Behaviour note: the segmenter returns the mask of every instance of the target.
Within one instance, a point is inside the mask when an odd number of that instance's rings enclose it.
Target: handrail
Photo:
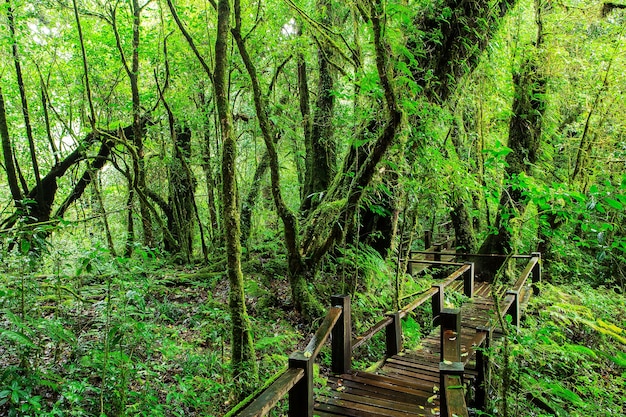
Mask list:
[[[462,253],[451,251],[441,251],[440,254],[445,256],[446,255],[460,257],[473,257],[478,258],[482,257],[493,258],[505,258],[509,257],[515,259],[530,259],[535,255],[512,255],[490,254],[466,253]],[[434,254],[432,250],[413,250],[409,253],[414,254],[425,254],[429,255]]]
[[[519,291],[525,284],[528,278],[539,261],[539,256],[533,256],[530,260],[518,279],[512,288],[513,291]]]
[[[432,296],[438,293],[439,288],[435,286],[431,286],[430,288],[422,292],[423,295],[407,305],[401,310],[401,317],[404,318],[407,314],[411,312],[428,300],[432,298]],[[412,295],[417,295],[416,293]]]
[[[393,322],[393,319],[390,317],[386,317],[381,320],[371,327],[365,332],[361,335],[357,337],[352,340],[352,348],[353,350],[359,347],[372,338],[376,334],[381,330],[385,328]]]
[[[316,357],[319,353],[324,344],[328,339],[332,330],[342,314],[342,308],[338,307],[331,307],[322,323],[304,350],[304,355],[307,357]]]
[[[422,295],[417,299],[408,304],[398,312],[399,320],[405,317],[411,312],[423,304],[437,295],[457,279],[473,269],[473,264],[469,263],[464,263],[456,270],[449,275],[442,281],[423,291]],[[379,332],[391,325],[394,321],[393,317],[387,316],[379,321],[363,333],[352,340],[352,350],[361,346]],[[439,312],[433,311],[434,317]],[[441,304],[437,308],[442,309]],[[473,277],[470,279],[473,281]]]
[[[520,321],[520,305],[523,294],[524,288],[529,276],[533,275],[532,282],[537,283],[541,278],[541,267],[539,262],[541,258],[541,253],[536,252],[531,255],[530,260],[511,289],[507,291],[504,300],[503,310],[505,315],[510,313],[512,320],[512,324],[519,327]]]
[[[349,296],[332,296],[332,302],[333,306],[329,309],[324,320],[303,351],[297,351],[292,353],[289,358],[289,368],[273,382],[256,398],[241,411],[237,415],[237,417],[263,417],[287,394],[289,394],[289,416],[313,416],[313,363],[332,332],[333,336],[333,368],[341,369],[350,366],[350,352],[338,352],[337,356],[335,351],[345,351],[349,349],[349,342],[342,345],[346,327],[349,335],[350,323],[350,311]]]
[[[408,263],[427,264],[432,265],[453,266],[457,266],[464,265],[464,263],[462,262],[440,261],[436,260],[420,259],[411,259],[407,260]],[[404,262],[404,259],[400,260]],[[429,253],[433,253],[435,252],[431,252]]]
[[[445,287],[446,287],[461,276],[466,272],[471,269],[471,264],[463,264],[460,268],[450,274],[442,283]]]
[[[332,373],[341,374],[350,370],[353,350],[361,346],[382,330],[386,331],[387,356],[393,356],[401,350],[402,340],[401,319],[430,299],[433,305],[433,319],[442,329],[441,349],[442,355],[440,366],[440,384],[442,396],[446,398],[446,403],[442,402],[441,413],[447,412],[452,415],[468,416],[461,386],[464,364],[460,356],[460,315],[450,322],[450,310],[443,308],[443,299],[444,289],[463,276],[463,291],[469,298],[473,296],[474,263],[464,263],[442,281],[419,293],[419,297],[409,303],[397,312],[387,315],[357,338],[351,340],[350,296],[332,296],[332,305],[323,321],[303,351],[293,352],[289,358],[289,368],[278,376],[266,389],[236,416],[241,417],[264,417],[287,393],[289,397],[289,417],[313,417],[313,363],[324,345],[332,334]],[[540,253],[534,253],[530,256],[517,255],[513,257],[530,260],[515,283],[502,300],[504,305],[503,313],[513,315],[513,324],[519,324],[520,302],[528,278],[532,275],[533,283],[541,280]],[[492,328],[477,329],[476,342],[488,346]],[[481,351],[477,350],[477,365],[484,362]],[[477,390],[477,398],[485,395]],[[483,374],[479,371],[478,380]],[[461,288],[455,285],[455,289]]]
[[[441,313],[440,344],[441,346],[439,370],[440,374],[440,402],[442,415],[447,417],[458,416],[468,416],[468,412],[462,387],[462,382],[464,371],[464,365],[461,361],[461,309],[444,309]]]
[[[259,417],[264,416],[277,404],[279,400],[293,388],[304,376],[304,370],[296,368],[289,368],[252,402],[237,415],[239,417]]]

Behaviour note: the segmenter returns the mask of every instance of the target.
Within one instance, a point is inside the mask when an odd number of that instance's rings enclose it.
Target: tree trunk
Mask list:
[[[191,155],[191,130],[177,128],[173,130],[173,157],[169,169],[169,203],[172,213],[172,224],[170,229],[175,243],[175,248],[168,244],[165,249],[177,256],[178,260],[183,263],[191,262],[193,252],[194,208],[195,191],[196,183],[188,163],[188,159]]]
[[[2,141],[2,145],[4,160],[4,166],[7,176],[7,180],[16,209],[20,210],[22,207],[22,193],[18,181],[14,160],[14,156],[10,138],[6,116],[4,97],[0,85],[0,136]]]
[[[335,74],[330,61],[333,56],[333,50],[328,40],[324,39],[318,42],[318,56],[319,78],[315,111],[310,135],[304,137],[310,141],[306,146],[306,161],[305,182],[301,210],[306,211],[317,206],[321,200],[321,194],[327,190],[332,180],[336,170],[336,142],[333,136],[333,121],[335,100],[334,96]],[[321,15],[320,21],[324,26],[332,27],[334,14],[331,0],[317,0],[317,11]],[[304,92],[303,85],[300,92]]]
[[[523,196],[523,189],[515,183],[521,174],[528,174],[536,161],[540,142],[543,115],[545,108],[545,97],[546,79],[534,58],[525,59],[519,73],[514,74],[513,79],[515,87],[515,93],[512,110],[513,114],[509,126],[509,140],[508,145],[512,151],[506,157],[507,165],[505,169],[505,187],[501,195],[495,225],[497,232],[488,236],[480,248],[479,253],[508,254],[514,250],[513,237],[516,231],[511,220],[522,215],[528,202]],[[495,262],[484,268],[484,279],[491,279],[499,267]]]
[[[450,217],[455,234],[456,246],[456,251],[467,253],[474,253],[477,249],[477,244],[475,233],[474,222],[469,208],[472,203],[463,186],[462,180],[457,172],[454,172],[452,179],[451,191],[449,197],[449,205],[451,206]],[[454,118],[450,133],[450,138],[453,144],[453,155],[448,154],[448,158],[452,157],[452,163],[459,167],[462,171],[459,175],[463,175],[464,168],[470,170],[468,161],[462,158],[465,153],[467,140],[461,138],[466,135],[467,129],[465,129],[465,134],[458,119]]]
[[[223,188],[222,187],[224,225],[227,259],[227,269],[230,285],[229,305],[231,314],[232,326],[232,357],[233,375],[237,385],[240,389],[240,397],[243,398],[254,390],[257,377],[257,368],[252,340],[251,326],[246,310],[241,263],[240,218],[236,180],[236,157],[237,147],[234,136],[232,116],[228,97],[227,76],[228,52],[231,13],[230,8],[230,0],[218,0],[218,24],[215,48],[215,64],[214,79],[217,107],[221,126],[223,147],[222,166]]]
[[[221,239],[221,234],[219,224],[218,211],[216,205],[215,190],[217,182],[215,180],[214,176],[212,160],[211,143],[212,137],[210,133],[211,124],[209,119],[214,112],[214,107],[209,108],[209,103],[204,92],[204,85],[201,83],[199,87],[200,91],[199,98],[200,110],[205,115],[203,135],[204,137],[202,163],[202,167],[205,174],[205,178],[207,194],[207,203],[209,211],[209,220],[211,225],[210,232],[210,236],[214,238],[218,243]]]
[[[456,87],[456,83],[476,66],[492,35],[498,30],[503,17],[515,4],[517,0],[499,0],[495,2],[456,0],[445,0],[420,16],[420,20],[415,22],[418,31],[413,31],[416,35],[409,41],[408,46],[417,59],[411,66],[415,80],[423,89],[423,94],[432,102],[444,103]],[[448,12],[450,16],[443,17]]]
[[[241,34],[240,0],[235,0],[235,26],[233,30],[233,35],[243,61],[250,78],[253,91],[255,108],[259,123],[270,160],[271,186],[274,201],[278,214],[284,225],[285,244],[287,249],[290,274],[289,275],[293,301],[298,311],[302,312],[306,319],[311,320],[324,312],[318,302],[308,289],[306,277],[313,272],[305,269],[299,246],[297,228],[297,221],[296,217],[287,206],[282,196],[278,155],[274,141],[275,135],[267,113],[268,106],[261,89],[255,66],[247,51],[244,39]]]
[[[44,190],[41,185],[41,180],[35,145],[30,118],[29,108],[26,93],[21,66],[19,51],[16,34],[16,27],[12,8],[10,0],[6,0],[8,25],[10,32],[10,38],[12,45],[12,52],[18,86],[20,94],[21,106],[24,122],[29,148],[29,152],[33,170],[37,191],[35,198],[38,203],[35,207],[41,206],[44,199]],[[48,220],[39,218],[40,213],[34,211],[28,213],[29,219],[34,222]]]
[[[269,153],[266,151],[261,158],[256,168],[250,189],[243,203],[241,215],[241,227],[242,231],[241,238],[242,245],[246,246],[250,237],[252,221],[252,216],[260,190],[263,179],[269,167],[270,161]]]
[[[137,190],[139,194],[146,195],[146,179],[143,138],[144,133],[141,125],[142,113],[139,90],[139,55],[141,14],[142,8],[139,4],[139,0],[131,0],[131,11],[133,16],[132,31],[133,31],[131,64],[129,64],[124,52],[116,21],[116,8],[111,9],[111,21],[116,39],[117,48],[124,68],[128,76],[131,89],[133,128],[133,142],[134,148],[131,152],[131,156],[133,160],[134,179],[131,186]],[[152,220],[149,208],[145,200],[140,199],[139,204],[143,235],[143,245],[149,248],[154,246],[154,241],[152,229]],[[130,197],[136,194],[129,191]]]

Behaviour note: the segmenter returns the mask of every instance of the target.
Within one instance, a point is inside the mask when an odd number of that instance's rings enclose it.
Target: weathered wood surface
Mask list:
[[[440,408],[440,378],[439,367],[441,359],[441,349],[439,329],[422,340],[418,349],[402,352],[386,359],[382,366],[375,372],[356,371],[329,378],[328,386],[316,397],[314,414],[324,417],[335,416],[373,417],[384,416],[422,416],[445,415]],[[491,284],[477,281],[474,288],[474,297],[461,306],[461,332],[458,336],[460,343],[460,361],[464,366],[463,379],[471,383],[477,380],[479,371],[476,367],[476,347],[484,344],[489,333],[486,329],[495,329],[497,322]],[[446,380],[448,385],[448,412],[461,416],[468,416],[465,404],[464,389],[460,388],[461,382],[458,376],[448,376]],[[496,288],[503,315],[511,302],[511,297],[506,297],[506,288]],[[463,281],[455,281],[448,286],[446,290],[463,292]]]
[[[515,325],[519,321],[522,305],[531,293],[528,278],[532,275],[532,284],[541,280],[540,255],[533,253],[528,264],[512,287],[496,286],[483,282],[474,282],[474,265],[468,262],[441,282],[420,293],[418,298],[401,310],[388,315],[359,338],[351,340],[350,304],[349,296],[333,296],[333,305],[324,321],[304,351],[292,353],[289,358],[289,370],[282,375],[239,416],[264,416],[279,399],[289,392],[289,415],[298,417],[329,416],[377,417],[388,416],[468,416],[465,394],[467,384],[474,384],[476,404],[484,404],[486,391],[479,385],[484,379],[485,359],[479,346],[489,346],[493,335],[497,335],[501,321],[495,314],[512,314]],[[401,351],[402,344],[400,320],[429,299],[432,303],[434,323],[440,323],[441,327],[422,340],[418,349],[406,352]],[[387,355],[375,372],[356,371],[351,369],[351,352],[384,328],[386,332]],[[332,332],[332,368],[334,374],[328,377],[328,384],[313,394],[313,361]],[[469,297],[459,309],[444,308],[443,294],[450,291],[463,292]]]
[[[447,394],[447,416],[469,417],[468,409],[466,405],[464,390],[459,376],[445,376],[445,390]]]
[[[325,319],[312,338],[304,351],[307,356],[312,357],[316,357],[330,335],[331,331],[338,320],[342,313],[342,308],[338,307],[331,307]]]
[[[257,417],[266,415],[274,406],[278,401],[284,397],[287,392],[304,376],[304,371],[301,369],[287,369],[275,382],[238,415],[238,417]]]

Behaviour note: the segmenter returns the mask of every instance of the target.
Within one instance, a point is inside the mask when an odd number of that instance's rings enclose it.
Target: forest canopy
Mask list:
[[[0,373],[0,408],[21,416],[73,408],[77,415],[133,415],[160,403],[202,415],[217,415],[252,391],[278,366],[267,346],[297,343],[293,328],[259,324],[285,313],[304,336],[323,314],[329,294],[353,294],[366,312],[373,306],[391,309],[414,284],[406,266],[412,250],[425,249],[424,232],[449,229],[457,251],[478,254],[542,253],[545,282],[606,289],[620,298],[626,288],[626,126],[624,119],[626,76],[626,4],[588,0],[492,0],[480,2],[457,0],[254,0],[6,0],[0,8],[0,137],[2,144],[0,195],[0,325],[0,362],[8,371]],[[191,355],[175,348],[177,337],[221,364],[198,371],[209,379],[218,374],[206,404],[189,405],[182,391],[199,389],[186,370],[167,370],[171,382],[149,363]],[[498,270],[485,267],[479,280],[493,280]],[[152,393],[142,383],[151,380],[156,387]]]

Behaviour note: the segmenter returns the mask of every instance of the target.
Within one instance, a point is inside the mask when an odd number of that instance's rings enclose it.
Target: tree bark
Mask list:
[[[39,203],[44,201],[44,191],[41,185],[41,180],[35,145],[30,118],[28,102],[26,95],[26,91],[22,72],[19,52],[19,48],[17,42],[15,22],[13,11],[10,0],[6,0],[7,10],[7,17],[10,33],[10,37],[12,45],[12,52],[18,86],[20,94],[21,106],[24,122],[29,148],[29,152],[34,176],[38,191],[35,197]],[[38,212],[28,213],[28,215],[36,221],[43,220],[38,218]]]
[[[166,247],[166,249],[177,256],[182,263],[190,263],[193,252],[193,241],[194,219],[195,210],[194,205],[196,183],[188,163],[188,159],[191,155],[191,130],[187,129],[175,128],[173,132],[173,138],[174,145],[173,156],[169,169],[169,205],[172,210],[172,222],[170,230],[176,243],[175,247]]]
[[[93,180],[97,171],[105,165],[115,142],[115,138],[133,138],[133,125],[121,129],[110,131],[98,131],[87,134],[77,148],[52,168],[40,181],[42,190],[36,186],[25,195],[29,201],[24,209],[30,212],[36,212],[40,223],[51,220],[51,212],[55,201],[58,188],[57,181],[66,174],[69,169],[84,160],[90,147],[95,143],[100,142],[100,148],[97,155],[90,163],[74,186],[70,193],[56,211],[54,217],[62,218],[68,208],[82,196],[86,188]],[[1,223],[3,228],[12,228],[23,211],[19,208]],[[4,147],[4,133],[2,133],[2,113],[0,110],[0,133],[3,137],[3,149]],[[142,130],[149,123],[148,118],[142,118]],[[36,197],[41,192],[43,196],[43,201],[37,201]]]
[[[22,193],[19,184],[15,167],[13,151],[10,138],[6,116],[4,97],[1,86],[0,87],[0,136],[2,141],[2,145],[5,169],[7,174],[7,180],[16,209],[22,209]]]
[[[139,62],[140,28],[142,7],[140,7],[138,0],[131,0],[131,11],[133,16],[132,29],[133,34],[132,43],[132,53],[130,66],[125,55],[119,33],[117,28],[115,7],[112,11],[111,21],[113,28],[117,46],[121,61],[129,79],[131,90],[133,125],[133,144],[135,149],[131,153],[133,160],[134,176],[132,187],[138,190],[139,193],[146,194],[146,179],[143,138],[143,132],[141,124],[142,114],[141,104],[139,90]],[[149,208],[144,200],[139,199],[140,212],[143,234],[143,245],[150,248],[154,246],[154,241],[152,227],[152,220]],[[135,195],[132,192],[128,195]],[[132,206],[128,210],[132,210]]]
[[[218,24],[215,48],[215,61],[214,80],[217,106],[221,127],[223,145],[222,166],[223,184],[222,188],[224,227],[226,246],[228,274],[230,284],[229,303],[232,325],[232,357],[233,375],[240,390],[240,397],[243,398],[254,390],[257,377],[257,368],[252,340],[252,334],[251,327],[246,310],[241,263],[240,218],[238,203],[238,194],[236,180],[236,157],[237,147],[234,136],[232,116],[229,103],[227,81],[228,50],[231,14],[230,0],[218,0]]]
[[[515,88],[515,94],[512,109],[513,114],[510,121],[508,146],[512,151],[506,157],[505,180],[505,187],[501,194],[498,211],[495,222],[496,232],[487,236],[480,248],[479,253],[502,254],[509,254],[514,250],[513,237],[516,230],[511,220],[520,216],[525,210],[527,203],[527,199],[523,197],[523,189],[515,183],[520,175],[528,174],[537,160],[537,156],[542,128],[542,120],[545,109],[545,98],[546,78],[533,56],[525,60],[520,71],[513,76]],[[477,270],[483,270],[484,274],[483,279],[491,279],[499,267],[498,263],[491,263]]]
[[[305,276],[312,271],[306,271],[304,265],[298,242],[297,219],[293,212],[287,207],[282,195],[278,154],[274,140],[275,134],[267,112],[268,108],[265,97],[262,92],[257,74],[256,68],[247,50],[244,39],[241,34],[241,13],[239,0],[235,0],[235,26],[233,30],[233,36],[251,81],[253,91],[255,108],[261,130],[270,160],[271,186],[272,194],[278,214],[283,223],[286,249],[288,254],[289,274],[293,302],[296,308],[309,320],[317,317],[324,312],[318,302],[308,289]]]
[[[242,245],[246,246],[250,237],[252,221],[252,215],[261,187],[263,181],[262,181],[269,167],[270,161],[269,153],[266,150],[263,154],[256,168],[249,191],[242,205],[241,218],[241,227],[242,231],[241,238]]]
[[[306,145],[305,182],[301,210],[306,212],[321,202],[321,194],[327,190],[332,180],[336,170],[336,142],[333,136],[333,121],[335,100],[334,96],[335,72],[330,62],[334,51],[325,38],[318,42],[318,58],[319,78],[316,105],[310,135],[305,135],[305,140],[310,141]],[[332,27],[334,16],[332,2],[328,0],[318,0],[316,5],[318,12],[321,16],[319,20],[325,26]],[[305,80],[304,76],[300,76],[301,82]],[[305,91],[302,84],[301,92]]]
[[[199,98],[200,110],[205,115],[203,137],[204,137],[202,163],[203,170],[205,174],[205,178],[207,193],[207,203],[209,211],[209,220],[211,225],[210,236],[219,242],[221,239],[221,234],[219,224],[218,212],[216,204],[215,192],[214,191],[217,186],[214,176],[212,160],[211,143],[212,135],[209,133],[211,124],[209,120],[214,111],[214,107],[209,110],[209,106],[204,91],[204,85],[201,83],[199,87],[200,91]]]
[[[434,7],[414,25],[419,29],[411,31],[416,34],[409,42],[408,46],[416,58],[415,64],[411,66],[415,80],[423,89],[423,94],[432,102],[444,103],[455,89],[457,81],[470,72],[477,64],[492,35],[498,30],[503,17],[515,4],[517,0],[500,0],[496,2],[457,0],[444,0],[438,7]]]

